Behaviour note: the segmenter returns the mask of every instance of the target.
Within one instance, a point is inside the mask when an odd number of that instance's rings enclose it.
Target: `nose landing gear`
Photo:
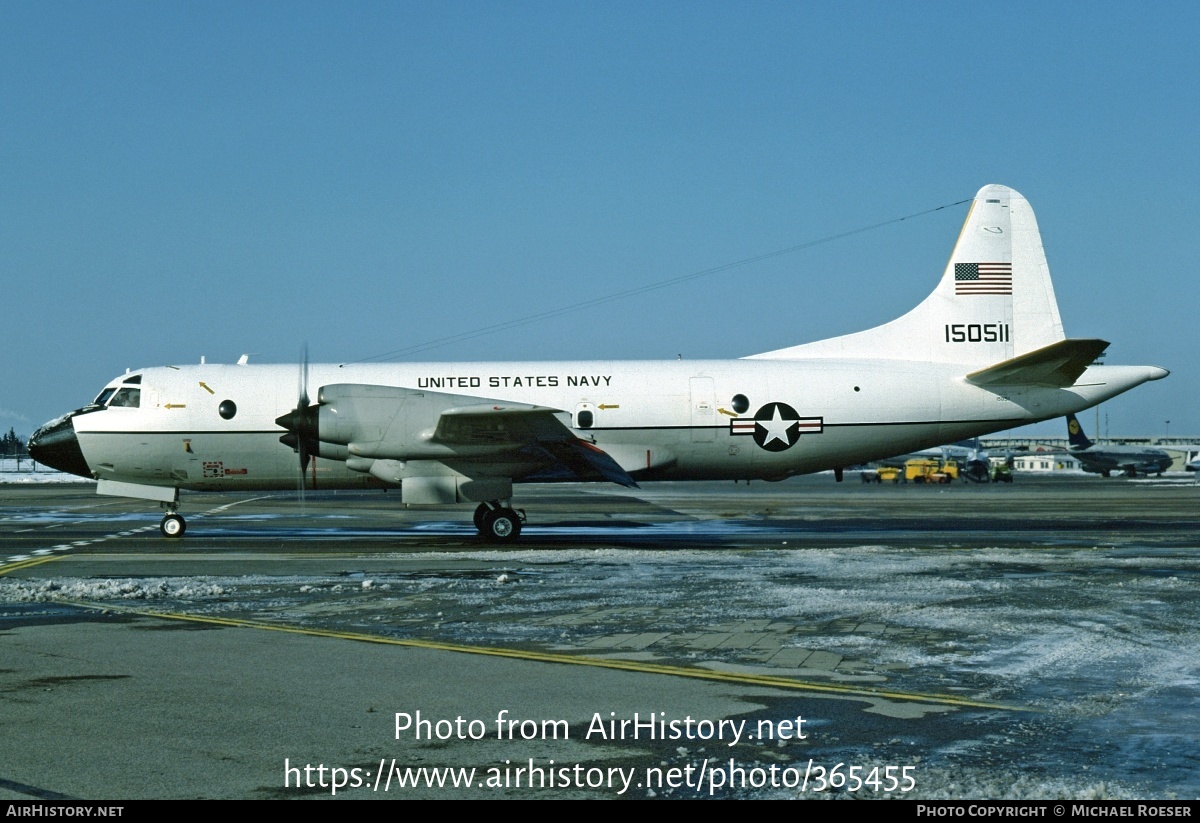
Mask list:
[[[168,504],[164,503],[163,507],[167,512],[160,523],[160,531],[163,536],[169,538],[182,538],[186,530],[186,521],[177,511],[177,504]]]

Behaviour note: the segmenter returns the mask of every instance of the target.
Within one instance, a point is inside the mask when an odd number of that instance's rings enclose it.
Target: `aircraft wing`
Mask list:
[[[489,401],[483,401],[475,404],[446,408],[441,411],[429,440],[450,446],[487,445],[521,445],[542,440],[555,441],[574,438],[570,431],[555,415],[558,410],[537,406]],[[431,392],[422,392],[427,398]]]
[[[278,423],[320,443],[343,445],[353,457],[398,460],[436,460],[467,474],[499,474],[530,481],[551,480],[606,480],[634,488],[638,484],[605,451],[579,438],[558,418],[566,412],[549,407],[401,387],[360,384],[329,384],[318,390],[318,403],[293,416],[280,417]]]
[[[966,375],[968,382],[984,387],[994,386],[1027,385],[1061,388],[1071,387],[1079,377],[1110,344],[1106,341],[1095,339],[1066,339]]]
[[[555,415],[557,410],[534,406],[485,403],[446,409],[441,414],[429,442],[450,446],[507,445],[517,447],[520,454],[546,466],[524,479],[530,480],[589,480],[604,479],[628,487],[637,487],[636,482],[611,456],[596,446],[575,436]]]

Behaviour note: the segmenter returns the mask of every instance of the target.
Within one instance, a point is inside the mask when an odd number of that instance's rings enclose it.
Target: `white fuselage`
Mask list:
[[[972,365],[915,361],[819,358],[808,360],[634,361],[313,365],[308,367],[307,388],[315,403],[321,385],[364,383],[550,407],[575,436],[597,445],[635,479],[775,479],[855,464],[1080,411],[1151,378],[1141,367],[1091,366],[1071,388],[982,388],[964,380]],[[297,407],[301,370],[295,365],[199,365],[142,369],[138,407],[112,406],[73,417],[79,448],[98,479],[153,486],[213,490],[295,489],[299,471],[295,450],[279,441],[286,432],[275,420]],[[305,474],[318,488],[359,488],[385,485],[378,479],[322,452]],[[454,473],[453,461],[412,460],[412,475]],[[219,410],[227,400],[237,406],[234,414],[224,417]],[[750,422],[760,411],[770,416],[759,427]],[[113,388],[128,382],[128,374],[109,383]]]

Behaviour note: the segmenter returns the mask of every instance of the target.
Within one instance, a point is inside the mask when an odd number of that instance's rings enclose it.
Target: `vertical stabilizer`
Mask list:
[[[1091,448],[1094,444],[1085,434],[1075,414],[1071,413],[1066,416],[1067,422],[1068,438],[1071,448],[1077,450],[1085,450]]]
[[[769,359],[790,359],[820,357],[853,357],[981,364],[993,364],[1042,348],[1065,338],[1035,215],[1027,200],[1014,190],[1000,185],[987,185],[977,193],[940,281],[931,295],[912,311],[889,323],[865,331],[752,356]]]

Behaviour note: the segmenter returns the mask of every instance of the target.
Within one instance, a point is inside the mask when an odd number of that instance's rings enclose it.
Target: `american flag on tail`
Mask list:
[[[1012,263],[984,263],[955,263],[955,295],[1012,295]]]

